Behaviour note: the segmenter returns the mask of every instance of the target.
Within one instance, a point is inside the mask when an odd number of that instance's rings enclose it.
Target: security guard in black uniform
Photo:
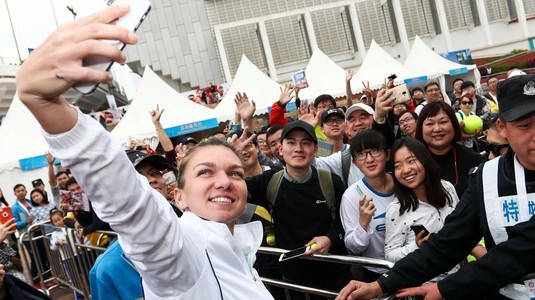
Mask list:
[[[464,259],[484,236],[488,252],[481,260],[464,265],[458,272],[436,283],[401,290],[397,296],[425,296],[426,300],[445,299],[530,299],[530,287],[535,285],[535,281],[530,273],[535,273],[535,75],[523,75],[509,78],[501,83],[498,88],[498,96],[500,115],[497,126],[501,136],[508,139],[511,149],[503,156],[487,162],[474,170],[469,179],[469,186],[453,213],[446,218],[444,227],[430,238],[420,249],[410,254],[396,264],[394,268],[372,283],[367,284],[355,281],[350,282],[340,293],[338,299],[368,299],[384,292],[394,293],[405,287],[416,286],[451,268]]]

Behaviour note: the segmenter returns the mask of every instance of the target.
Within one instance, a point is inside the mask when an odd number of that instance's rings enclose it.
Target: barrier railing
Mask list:
[[[347,255],[323,254],[315,254],[308,256],[301,256],[296,259],[302,259],[342,264],[363,266],[390,269],[393,267],[394,263],[385,260]],[[330,299],[334,299],[338,295],[337,291],[332,291],[314,288],[296,284],[290,283],[280,280],[262,277],[261,278],[265,285],[284,289],[286,299],[292,299],[288,291],[289,290],[296,291],[304,294],[306,299],[310,299],[310,295],[325,297]],[[277,257],[289,250],[269,247],[260,247],[258,253],[277,256]],[[385,294],[374,299],[378,300],[387,300],[396,299],[395,294]],[[404,299],[410,300],[414,298],[409,297]]]
[[[83,295],[85,299],[91,299],[89,284],[89,272],[99,255],[104,252],[106,248],[87,245],[81,242],[76,231],[72,229],[60,228],[54,228],[47,222],[49,221],[30,226],[28,233],[21,235],[20,241],[29,242],[33,250],[31,258],[35,260],[38,272],[38,279],[44,292],[49,295],[51,290],[61,285],[68,287]],[[391,269],[394,263],[388,261],[364,257],[328,254],[315,254],[310,256],[302,256],[297,259],[302,259],[361,266]],[[334,299],[339,291],[331,291],[270,278],[260,277],[266,286],[283,289],[286,299],[291,299],[290,291],[301,293],[308,300],[311,295]],[[61,245],[57,245],[57,250],[51,250],[50,246],[51,240],[51,233],[44,228],[52,228],[63,231],[67,241]],[[258,252],[263,254],[279,256],[288,250],[261,246]],[[48,266],[36,250],[40,246],[45,248]],[[383,295],[376,300],[387,300],[394,299],[396,295]],[[116,236],[115,232],[98,231],[111,237]],[[55,280],[57,284],[49,285]]]

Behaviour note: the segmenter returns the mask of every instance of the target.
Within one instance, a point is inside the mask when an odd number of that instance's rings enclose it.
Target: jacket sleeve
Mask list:
[[[396,262],[403,258],[418,248],[415,241],[408,241],[408,234],[407,227],[403,221],[403,216],[399,215],[399,205],[389,205],[387,209],[385,224],[386,228],[385,235],[385,258],[392,262]]]
[[[174,213],[166,199],[157,191],[151,188],[147,179],[136,171],[126,155],[124,149],[93,119],[79,112],[77,124],[68,131],[57,135],[43,134],[50,147],[50,151],[56,158],[60,159],[65,167],[70,169],[92,201],[92,207],[98,216],[118,233],[121,246],[126,256],[132,260],[143,277],[147,287],[158,287],[161,282],[170,282],[178,288],[186,288],[194,284],[192,280],[201,276],[204,256],[194,252],[203,245],[190,245],[190,235],[184,232],[184,226]],[[161,297],[172,297],[174,292],[167,289],[155,289],[151,291]]]
[[[270,126],[281,125],[285,125],[289,122],[288,121],[285,116],[286,108],[280,106],[278,101],[273,104],[271,108],[271,112],[269,118],[269,124]]]
[[[469,178],[469,186],[465,193],[453,212],[445,219],[445,223],[442,229],[435,234],[432,234],[429,240],[423,244],[421,248],[411,253],[401,260],[388,272],[380,277],[378,280],[383,292],[395,292],[399,289],[404,287],[417,286],[428,280],[433,278],[442,273],[450,270],[467,256],[473,248],[482,238],[482,233],[479,222],[480,222],[477,188],[476,184],[477,178],[476,174],[471,174]]]
[[[459,271],[438,282],[438,287],[443,297],[447,299],[467,298],[471,298],[475,299],[479,295],[498,289],[510,283],[520,281],[523,276],[535,272],[535,216],[528,221],[513,226],[509,232],[509,239],[505,242],[499,244],[495,246],[481,259],[463,266]]]
[[[360,216],[359,203],[359,197],[353,184],[343,194],[340,212],[342,222],[345,232],[344,242],[346,247],[351,254],[360,254],[368,247],[372,232],[369,228],[367,231],[363,229],[359,223]]]
[[[21,209],[17,201],[16,203],[11,206],[13,217],[15,221],[17,230],[18,229],[21,229],[28,225],[28,224],[25,219],[23,220],[20,215],[21,213],[27,216],[25,212]]]

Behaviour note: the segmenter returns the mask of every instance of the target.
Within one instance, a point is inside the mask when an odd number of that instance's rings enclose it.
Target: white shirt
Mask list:
[[[437,209],[429,204],[419,200],[419,206],[415,211],[409,210],[401,215],[399,214],[400,204],[398,198],[388,205],[386,216],[385,249],[385,258],[390,261],[396,262],[404,257],[418,248],[415,241],[415,235],[410,226],[414,224],[419,224],[424,225],[427,230],[431,233],[436,233],[443,227],[445,218],[452,212],[459,201],[459,199],[453,186],[449,181],[441,180],[443,186],[446,190],[452,200],[451,204],[446,203],[444,207]]]
[[[387,206],[395,199],[395,193],[383,194],[376,191],[366,182],[365,177],[349,187],[343,195],[340,210],[341,219],[345,232],[345,236],[344,240],[346,247],[351,254],[355,254],[370,258],[385,259],[384,251],[385,233],[385,219]],[[357,185],[364,195],[373,198],[373,204],[377,208],[368,226],[368,230],[364,230],[359,223],[360,216],[359,203],[361,196],[357,189]],[[366,267],[371,271],[378,273],[384,273],[388,269],[370,267]]]
[[[114,141],[97,121],[79,112],[77,124],[70,131],[57,135],[44,134],[46,140],[51,146],[50,151],[56,158],[61,159],[63,166],[70,169],[92,201],[93,209],[102,220],[109,223],[118,234],[118,240],[126,256],[131,259],[143,279],[143,285],[146,299],[221,299],[223,294],[223,299],[273,299],[252,267],[257,249],[260,245],[262,236],[262,226],[260,222],[234,226],[234,236],[225,224],[203,220],[191,213],[185,213],[179,220],[165,198],[158,192],[150,187],[149,182],[141,175],[137,173],[120,144]]]
[[[313,162],[317,168],[325,169],[337,175],[344,181],[345,181],[343,174],[342,165],[342,150],[327,157],[319,157],[315,158]],[[353,184],[360,180],[360,179],[364,178],[364,175],[351,159],[350,166],[347,183],[348,186]]]

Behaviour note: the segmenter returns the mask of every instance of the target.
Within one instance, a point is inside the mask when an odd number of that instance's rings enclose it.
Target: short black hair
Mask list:
[[[319,95],[314,101],[314,104],[313,104],[316,109],[320,103],[326,101],[330,101],[334,108],[335,107],[337,106],[335,99],[331,95],[327,94],[321,94],[323,95]]]
[[[17,184],[14,186],[13,191],[14,191],[20,187],[21,187],[21,186],[25,188],[25,186],[24,185],[19,183],[20,184]]]
[[[461,90],[463,90],[467,88],[471,87],[475,88],[475,86],[473,82],[469,81],[464,81],[462,85],[461,86]]]
[[[420,91],[420,92],[424,93],[423,89],[419,87],[416,87],[412,89],[410,95],[411,93],[411,97],[413,96],[416,91]]]
[[[353,138],[350,145],[350,151],[353,158],[356,154],[364,150],[369,149],[382,149],[386,151],[389,150],[388,143],[382,133],[374,129],[367,129],[362,131]]]
[[[69,186],[78,182],[77,181],[74,177],[72,177],[68,179],[65,184],[65,188],[68,189]]]
[[[452,86],[454,86],[457,81],[462,81],[464,84],[464,80],[461,78],[455,78],[452,83]]]

